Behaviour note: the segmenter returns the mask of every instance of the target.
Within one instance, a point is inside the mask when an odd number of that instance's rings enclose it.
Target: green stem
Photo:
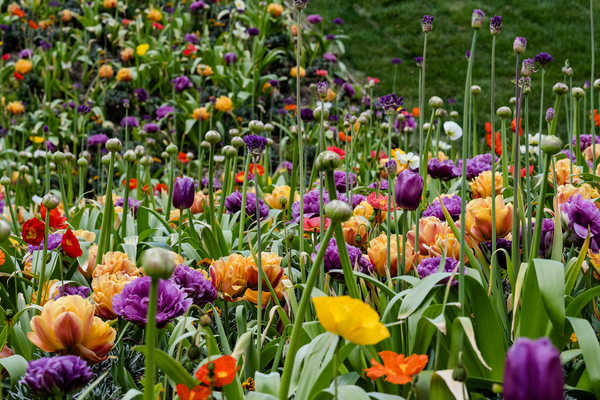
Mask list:
[[[298,9],[296,22],[297,30],[296,73],[296,98],[297,112],[298,146],[299,158],[298,156],[299,165],[298,169],[300,197],[300,210],[298,230],[300,245],[299,249],[300,259],[299,257],[301,271],[304,271],[304,236],[304,212],[304,200],[306,180],[304,173],[304,144],[302,122],[300,114],[301,106],[301,98],[300,85],[301,77],[300,56],[302,44],[302,32],[301,17],[302,13],[301,9]],[[294,191],[292,187],[292,193]]]
[[[249,169],[250,159],[250,155],[246,154],[244,174],[242,189],[242,201],[240,217],[240,221],[238,239],[238,251],[242,251],[243,237],[245,222],[246,197],[247,187],[247,180]]]
[[[46,262],[45,260],[47,255],[48,247],[48,238],[49,224],[50,210],[46,209],[45,223],[44,228],[44,243],[41,264],[42,262],[41,268],[38,285],[37,297],[36,301],[37,305],[41,305],[42,297],[44,297],[44,284],[46,272]],[[46,295],[50,295],[47,292]]]
[[[151,281],[149,297],[145,335],[146,352],[145,357],[144,400],[154,400],[154,387],[156,378],[155,357],[154,352],[156,336],[156,321],[157,303],[159,279],[153,277]]]
[[[513,216],[512,239],[512,255],[511,260],[517,274],[520,267],[520,238],[519,215],[520,167],[519,157],[520,155],[520,148],[519,144],[521,125],[520,121],[521,115],[522,90],[519,85],[520,71],[520,56],[517,52],[516,59],[516,86],[515,127],[515,132],[513,138],[513,199]]]
[[[127,234],[127,219],[129,211],[129,197],[130,189],[129,184],[131,172],[131,166],[129,161],[126,161],[126,182],[125,186],[124,199],[122,215],[123,220],[121,224],[121,236],[123,240]],[[148,189],[151,190],[153,189]]]
[[[169,155],[169,177],[168,188],[169,186],[168,199],[165,216],[168,222],[170,219],[170,213],[172,205],[173,194],[175,177],[175,155]],[[213,200],[212,199],[212,194],[209,190],[209,199]],[[211,201],[210,205],[212,210],[213,205]],[[209,185],[210,181],[211,177],[209,177]]]
[[[548,185],[548,173],[550,166],[551,160],[552,158],[546,154],[544,166],[545,165],[543,176],[542,186],[536,212],[536,220],[535,224],[533,237],[530,250],[531,260],[539,255],[539,249],[541,238],[541,230],[543,221],[544,203],[546,193]]]

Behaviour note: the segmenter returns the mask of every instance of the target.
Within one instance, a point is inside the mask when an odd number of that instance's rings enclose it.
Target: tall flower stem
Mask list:
[[[306,178],[304,175],[304,144],[302,122],[300,114],[301,106],[301,95],[300,90],[301,72],[300,61],[301,63],[302,31],[301,18],[302,14],[302,10],[297,8],[297,19],[296,23],[297,29],[296,69],[296,109],[298,136],[298,149],[299,155],[298,160],[299,164],[298,169],[300,197],[299,200],[300,204],[299,225],[298,224],[300,246],[299,247],[300,258],[299,259],[301,271],[304,271],[304,238],[303,234],[304,216],[304,201]],[[295,191],[292,187],[292,193]]]
[[[594,137],[595,135],[595,122],[593,117],[594,105],[594,94],[595,86],[594,88],[595,72],[595,51],[596,53],[595,44],[595,32],[594,28],[595,28],[593,8],[593,0],[590,0],[590,4],[589,8],[590,12],[590,30],[591,52],[591,64],[590,87],[590,110],[589,110],[591,117],[591,132]],[[595,159],[595,145],[594,147],[594,161]],[[595,144],[595,136],[594,138],[594,146]]]
[[[38,283],[38,289],[37,293],[38,293],[36,301],[37,305],[41,305],[42,297],[44,297],[44,284],[46,272],[46,263],[45,259],[46,259],[48,248],[48,242],[49,222],[50,210],[47,209],[46,212],[44,230],[44,241],[42,257],[41,264],[41,269],[39,278]],[[46,294],[49,295],[49,293]]]
[[[581,151],[580,140],[580,136],[579,119],[580,121],[579,115],[579,111],[580,99],[576,98],[573,102],[573,131],[576,137],[576,157],[578,165],[587,167],[585,162]]]
[[[471,95],[472,118],[472,125],[470,131],[472,134],[472,146],[473,146],[471,155],[474,156],[478,154],[478,147],[477,124],[477,107],[476,96]]]
[[[525,154],[526,187],[525,196],[529,196],[530,193],[532,193],[530,168],[529,138],[530,133],[529,128],[529,97],[526,93],[524,96],[524,127],[525,145],[526,149]],[[524,233],[523,238],[524,242],[523,247],[525,250],[525,257],[528,258],[529,252],[529,245],[531,238],[532,209],[529,201],[524,201],[524,206],[526,206],[526,216],[527,222],[526,229],[522,229]],[[523,199],[527,200],[527,198]]]
[[[124,199],[122,215],[123,220],[121,226],[121,236],[124,240],[127,234],[127,222],[129,211],[129,200],[130,188],[129,184],[131,172],[131,163],[128,161],[126,161],[126,181],[124,193]]]
[[[209,206],[211,211],[208,214],[210,218],[210,223],[214,224],[215,220],[214,215],[215,204],[214,203],[214,192],[213,188],[214,184],[214,150],[215,144],[211,143],[209,151],[209,159],[208,184]],[[173,181],[174,179],[174,170],[173,172]]]
[[[513,139],[513,187],[513,216],[512,239],[512,253],[511,260],[514,266],[516,272],[518,272],[520,265],[520,246],[519,209],[520,177],[519,159],[520,153],[519,141],[521,128],[520,117],[521,119],[521,111],[522,91],[520,87],[520,56],[518,52],[516,55],[516,85],[515,90],[516,94],[515,117],[515,131]]]
[[[540,243],[541,239],[541,232],[543,221],[544,201],[548,186],[548,173],[550,166],[552,158],[550,155],[545,155],[544,169],[542,183],[542,187],[540,192],[540,196],[538,201],[536,213],[536,219],[533,236],[530,249],[530,260],[532,260],[538,256]],[[529,226],[527,230],[531,229]],[[552,173],[555,174],[555,171]]]
[[[154,386],[156,378],[156,374],[154,350],[157,333],[156,332],[156,319],[159,278],[153,277],[151,280],[149,295],[149,299],[145,332],[145,343],[146,347],[145,358],[144,398],[146,400],[154,400]]]
[[[312,290],[315,284],[327,247],[323,245],[319,249],[307,279],[302,295],[292,330],[287,355],[285,359],[280,388],[279,397],[280,400],[288,400],[288,394],[295,357],[300,344],[299,341],[305,316],[310,302]],[[336,220],[332,222],[326,231],[323,239],[323,243],[329,243],[335,228],[339,224]]]
[[[63,165],[64,160],[60,160],[62,161],[57,161],[57,169],[59,173],[59,186],[62,200],[64,207],[65,216],[69,219],[69,202],[68,200],[64,182],[64,163]]]
[[[262,251],[261,244],[261,216],[258,191],[257,187],[255,198],[256,202],[255,206],[256,210],[255,216],[256,220],[257,244],[257,257],[256,257],[258,273],[258,284],[257,291],[258,289],[257,306],[257,334],[256,338],[257,354],[257,363],[259,371],[261,367],[261,337],[262,315],[262,293],[263,271],[261,260],[261,255]],[[254,161],[255,165],[259,162],[258,157]],[[258,185],[258,181],[255,179],[255,185]]]
[[[466,180],[467,170],[466,172],[467,162],[466,155],[468,151],[469,137],[469,133],[467,128],[469,120],[469,97],[471,85],[473,62],[475,54],[475,49],[478,31],[474,29],[473,33],[465,85],[464,96],[463,123],[464,134],[462,139],[462,156],[463,160],[462,165],[461,192],[461,221],[465,221],[466,215],[466,190],[467,184]],[[459,282],[459,301],[461,305],[461,311],[464,316],[465,313],[465,260],[465,249],[466,243],[465,239],[466,229],[466,224],[462,223],[460,233],[460,253]],[[462,339],[460,345],[462,349]]]
[[[250,156],[247,152],[245,159],[244,175],[242,187],[242,200],[240,217],[240,221],[238,237],[238,251],[242,251],[243,237],[245,222],[246,196],[247,190],[248,176],[250,160]],[[210,176],[209,179],[213,179]]]
[[[492,241],[491,239],[492,249],[491,264],[493,269],[495,265],[497,241],[496,232],[496,221],[495,214],[496,216],[495,198],[496,194],[495,179],[496,158],[495,147],[495,121],[496,117],[495,110],[495,63],[496,41],[496,35],[492,35],[491,62],[490,94],[490,111],[491,133],[491,173],[492,177],[491,182],[491,188],[492,198],[491,207]],[[506,147],[502,149],[506,152]],[[506,184],[508,181],[502,181]]]
[[[541,142],[542,128],[544,116],[544,90],[545,72],[545,68],[542,68],[541,73],[540,103],[539,121],[538,128],[538,161],[539,169],[541,170],[543,163],[543,158],[541,146]]]
[[[112,199],[112,195],[113,175],[115,159],[115,152],[111,152],[108,173],[108,177],[110,177],[107,181],[107,185],[102,223],[96,259],[101,262],[103,256],[110,244],[110,239],[112,228],[112,208],[113,204]]]
[[[319,130],[319,154],[325,150],[323,129],[325,109],[324,100],[325,99],[321,98],[321,106]],[[324,175],[321,170],[319,173],[319,210],[324,210],[324,202],[323,198],[324,192]],[[323,246],[322,236],[325,230],[324,212],[320,212],[320,224],[321,246]],[[293,197],[294,188],[292,188],[291,192]],[[288,204],[288,206],[291,210],[291,204]]]
[[[175,177],[175,164],[176,154],[169,154],[169,180],[168,185],[169,189],[168,196],[168,202],[166,207],[166,211],[165,215],[168,221],[170,218],[170,213],[172,205],[173,193]],[[213,200],[212,199],[212,194],[209,190],[209,199]],[[212,200],[210,204],[211,209],[213,208]]]

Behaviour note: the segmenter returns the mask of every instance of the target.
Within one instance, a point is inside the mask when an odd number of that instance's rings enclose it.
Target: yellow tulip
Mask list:
[[[320,324],[329,332],[338,335],[351,342],[360,345],[372,345],[376,344],[390,336],[388,329],[380,322],[378,313],[368,305],[357,299],[354,299],[348,296],[340,296],[338,297],[321,297],[313,298],[313,302]]]
[[[567,158],[556,161],[554,164],[555,169],[553,170],[551,165],[548,175],[548,180],[552,186],[553,185],[554,177],[556,171],[556,179],[557,185],[563,185],[568,183],[572,183],[576,184],[581,182],[580,175],[582,171],[581,167],[578,166],[568,158]],[[571,164],[573,163],[572,170],[572,177],[571,174]]]
[[[475,199],[467,204],[465,221],[466,225],[466,230],[471,237],[479,242],[491,241],[492,235],[492,215],[491,211],[492,197]],[[495,209],[496,231],[497,238],[503,238],[511,232],[512,228],[512,221],[513,207],[510,203],[506,205],[502,196],[499,195],[495,197]]]
[[[289,198],[291,190],[290,186],[286,185],[280,186],[275,186],[271,194],[265,194],[265,202],[272,208],[278,209],[282,209],[286,208],[289,202]],[[295,200],[299,199],[297,192],[295,195]]]
[[[370,220],[374,213],[374,210],[372,206],[365,200],[363,200],[358,206],[354,208],[353,212],[353,216],[359,216],[364,218],[368,220]]]
[[[358,216],[353,216],[342,224],[343,232],[345,240],[348,244],[359,247],[361,247],[367,243],[368,239],[368,234],[370,226],[369,222],[364,217]]]
[[[492,182],[491,171],[482,171],[471,183],[471,187],[473,195],[473,198],[483,198],[492,196],[491,184]],[[495,195],[501,194],[503,185],[502,175],[498,171],[495,174]]]
[[[133,262],[129,260],[128,255],[122,252],[108,252],[103,255],[102,260],[102,264],[97,265],[93,272],[93,277],[95,278],[107,274],[113,274],[119,272],[126,273],[124,274],[139,276],[140,272]]]
[[[304,68],[300,67],[294,67],[290,69],[290,74],[292,78],[296,78],[298,74],[298,68],[300,72],[300,78],[304,78],[306,74],[306,72]]]
[[[127,274],[121,272],[114,274],[107,274],[96,277],[92,281],[93,299],[96,306],[95,311],[96,315],[104,319],[114,319],[118,316],[114,312],[112,306],[113,299],[115,295],[120,294],[126,284],[138,278],[138,276],[127,275]]]
[[[144,56],[147,52],[149,49],[149,44],[145,43],[137,46],[136,50],[136,54],[139,56]]]
[[[221,96],[216,99],[215,106],[216,111],[228,112],[232,111],[234,109],[233,104],[231,99],[225,96]]]
[[[20,73],[18,74],[25,75],[27,74],[31,71],[32,67],[32,62],[26,59],[19,59],[15,64],[15,72]]]
[[[100,362],[106,359],[109,351],[113,347],[116,331],[99,318],[94,316],[94,305],[87,300],[77,295],[71,295],[48,301],[44,306],[40,315],[33,317],[31,321],[32,331],[27,333],[28,340],[46,352],[64,352],[77,355],[91,362]]]
[[[22,114],[25,110],[24,105],[19,101],[15,101],[8,103],[7,108],[7,110],[13,115],[17,115]]]
[[[383,233],[370,241],[367,251],[370,260],[374,267],[376,273],[381,276],[386,276],[387,260],[387,235]],[[390,240],[390,276],[397,276],[398,253],[402,254],[403,244],[404,237],[399,237],[398,239],[400,247],[397,246],[396,235],[391,235]],[[408,273],[412,268],[417,257],[412,244],[408,239],[406,245],[406,254],[404,255],[405,269],[404,273]]]

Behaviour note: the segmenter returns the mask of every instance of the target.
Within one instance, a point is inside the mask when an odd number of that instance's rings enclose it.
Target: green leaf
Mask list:
[[[110,371],[111,370],[107,371],[101,375],[89,385],[86,388],[78,397],[77,399],[79,400],[83,400],[87,398],[93,391],[95,387],[99,385],[110,372]]]
[[[417,310],[420,305],[440,281],[449,277],[452,274],[444,272],[440,272],[429,275],[413,287],[405,290],[406,296],[400,307],[398,319],[407,319],[413,312]]]
[[[16,384],[19,380],[19,379],[25,375],[27,368],[27,361],[22,356],[18,355],[14,355],[9,357],[4,358],[0,358],[0,365],[9,373],[12,385]]]
[[[553,260],[539,259],[534,259],[533,262],[535,269],[537,278],[537,282],[542,298],[544,306],[554,326],[559,332],[563,332],[565,321],[565,304],[564,300],[565,290],[565,283],[564,268],[562,263]]]
[[[587,320],[579,318],[567,317],[576,335],[582,353],[593,391],[597,398],[600,397],[600,345],[593,328]]]
[[[566,312],[566,316],[578,317],[584,307],[597,296],[600,296],[600,286],[596,286],[585,291],[572,300],[567,307]]]
[[[268,374],[264,374],[258,371],[255,376],[255,391],[260,393],[269,394],[275,396],[279,396],[280,380],[280,376],[278,372],[273,372]]]
[[[368,394],[361,387],[353,385],[342,385],[337,387],[337,396],[335,396],[336,393],[335,388],[329,388],[322,391],[322,393],[327,393],[331,395],[331,399],[357,400],[369,400]]]
[[[565,294],[570,295],[575,285],[578,276],[580,272],[584,261],[587,255],[590,242],[590,237],[589,232],[586,238],[575,263],[568,270],[566,279],[566,283]]]
[[[453,398],[452,394],[446,385],[443,379],[433,371],[429,370],[424,370],[418,376],[415,386],[416,396],[417,400],[448,400]]]
[[[190,389],[192,389],[200,383],[188,373],[182,365],[163,351],[159,349],[155,349],[154,354],[157,365],[167,376],[177,384],[185,384]],[[146,346],[136,346],[132,349],[145,355],[147,350]]]

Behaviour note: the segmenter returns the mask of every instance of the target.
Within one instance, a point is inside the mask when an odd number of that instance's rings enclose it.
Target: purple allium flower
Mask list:
[[[564,375],[559,352],[552,344],[548,338],[542,338],[535,340],[520,337],[508,350],[506,357],[504,376],[504,400],[564,400]]]
[[[33,52],[32,50],[27,48],[27,49],[22,50],[19,54],[19,58],[29,58],[33,56]]]
[[[231,52],[227,52],[229,53],[225,53],[224,58],[225,63],[228,65],[230,65],[236,62],[237,58],[236,54]]]
[[[301,118],[304,122],[309,122],[314,120],[314,113],[312,109],[308,108],[302,108],[300,112]]]
[[[143,103],[144,102],[148,99],[149,95],[147,91],[146,90],[142,88],[139,88],[134,90],[134,93],[138,101]]]
[[[460,176],[460,171],[457,165],[451,160],[447,160],[441,161],[437,158],[433,158],[428,162],[427,169],[429,174],[432,178],[447,181]]]
[[[355,187],[357,183],[357,179],[356,174],[352,173],[348,174],[343,171],[336,170],[334,173],[334,178],[335,184],[337,191],[343,193],[347,193],[347,178],[350,187]]]
[[[422,216],[425,217],[433,216],[444,222],[445,218],[441,204],[446,208],[453,220],[457,220],[460,216],[462,202],[460,196],[456,195],[452,195],[450,196],[445,196],[441,197],[441,203],[439,198],[433,201],[423,213]]]
[[[424,184],[423,178],[419,174],[407,169],[401,172],[398,176],[395,185],[395,197],[397,206],[403,209],[414,210],[420,205]]]
[[[422,279],[430,275],[440,272],[444,272],[451,273],[455,271],[455,269],[458,274],[458,267],[459,263],[456,259],[449,257],[445,257],[443,271],[440,271],[440,267],[442,262],[442,257],[425,258],[417,267],[417,271],[420,278]],[[451,285],[454,286],[458,285],[458,281],[453,278]],[[447,283],[449,278],[447,278],[443,280],[442,279],[441,283]]]
[[[394,57],[393,59],[392,57],[391,63],[394,65],[398,65],[402,64],[402,60],[400,58],[396,57]]]
[[[53,233],[48,235],[48,245],[47,250],[54,250],[60,246],[62,240],[63,234],[61,233]],[[30,252],[32,252],[38,250],[43,250],[44,246],[44,240],[42,240],[42,242],[38,245],[37,246],[33,245],[28,245],[28,248]]]
[[[189,209],[193,205],[195,194],[195,187],[194,182],[191,178],[187,177],[183,177],[175,180],[173,188],[173,192],[172,203],[174,207],[181,210],[185,209]]]
[[[472,28],[476,29],[480,29],[482,27],[485,16],[485,13],[480,9],[474,9],[472,13]]]
[[[595,205],[593,201],[584,199],[579,195],[574,195],[567,201],[561,205],[561,210],[565,219],[566,217],[568,228],[582,241],[587,237],[589,228],[591,238],[590,247],[594,252],[598,252],[600,248],[600,211]]]
[[[328,81],[321,81],[316,84],[318,94],[322,97],[325,97],[327,94],[329,88],[329,84]]]
[[[78,106],[77,107],[77,112],[81,114],[86,114],[90,112],[91,110],[91,108],[87,105],[83,104]]]
[[[334,19],[333,22],[336,25],[340,25],[338,26],[344,25],[344,20],[341,18],[338,17]]]
[[[175,110],[173,106],[168,105],[164,105],[160,107],[159,107],[156,112],[157,119],[161,119],[171,114],[173,114]]]
[[[133,322],[141,326],[145,326],[148,307],[151,278],[146,276],[135,279],[125,285],[121,293],[113,297],[113,311],[128,321]],[[179,316],[183,315],[192,303],[192,299],[188,297],[184,291],[176,284],[167,280],[159,280],[157,308],[156,324],[159,329],[165,327],[170,321]]]
[[[195,33],[189,33],[184,36],[185,41],[189,42],[190,43],[196,44],[198,42],[198,38]]]
[[[201,271],[193,269],[186,265],[181,264],[176,267],[170,280],[176,284],[186,293],[188,297],[192,299],[194,304],[200,306],[214,302],[217,297],[217,290],[211,281],[205,277]]]
[[[222,187],[222,185],[220,181],[219,181],[217,177],[213,178],[213,190],[220,190]],[[205,189],[208,188],[209,184],[209,180],[207,176],[206,176],[201,179],[201,188]]]
[[[408,114],[404,114],[404,118],[400,120],[401,119],[397,119],[396,122],[395,127],[396,131],[399,131],[403,133],[408,132],[413,132],[415,131],[417,126],[416,121],[412,115],[407,113]]]
[[[524,53],[526,49],[527,44],[527,40],[523,37],[516,37],[513,43],[513,49],[515,53]]]
[[[251,27],[247,29],[247,34],[251,37],[259,35],[260,32],[258,28],[254,27]]]
[[[560,153],[566,155],[564,156],[572,161],[576,161],[576,153],[571,151],[570,149],[564,149],[560,151]]]
[[[108,137],[104,134],[96,134],[91,136],[90,136],[87,143],[88,147],[104,147],[104,146],[108,140]]]
[[[594,144],[600,144],[600,139],[598,136],[594,136],[590,134],[584,134],[580,135],[580,144],[581,152]],[[577,142],[577,138],[575,136],[572,141],[573,146],[576,146]]]
[[[465,55],[465,56],[467,60],[469,59],[471,55],[471,51],[470,50],[466,50]]]
[[[40,40],[39,45],[43,50],[48,50],[52,48],[53,47],[52,44],[44,40]]]
[[[120,125],[122,126],[120,127],[128,127],[130,128],[135,127],[139,127],[139,121],[136,117],[132,116],[128,116],[130,117],[124,117],[121,121]]]
[[[414,59],[418,68],[422,67],[423,61],[424,60],[422,56],[417,56],[419,57],[415,57],[415,59]]]
[[[434,17],[429,15],[424,15],[421,20],[422,31],[426,33],[431,32],[432,30],[432,26],[434,19]]]
[[[351,265],[353,269],[363,273],[368,274],[373,271],[373,267],[368,257],[363,254],[359,248],[346,244],[346,248],[349,256]],[[325,272],[342,269],[340,257],[335,238],[332,238],[328,243],[323,262],[324,262],[324,268]],[[332,277],[336,279],[343,279],[343,273],[332,273]],[[320,243],[315,246],[315,251],[318,252],[320,247]]]
[[[225,207],[229,213],[234,213],[241,210],[242,202],[242,194],[237,190],[234,192],[225,199]],[[247,216],[251,216],[252,217],[256,215],[256,194],[251,192],[246,192],[246,207],[245,211]],[[260,218],[263,219],[268,216],[269,210],[267,206],[262,199],[258,198],[259,204]]]
[[[328,52],[323,55],[323,59],[326,61],[333,63],[337,62],[337,57],[332,53]]]
[[[322,21],[322,17],[318,14],[310,14],[312,15],[308,15],[306,19],[307,21],[308,22],[312,24],[320,24]]]
[[[355,95],[355,90],[353,86],[349,83],[344,83],[342,86],[342,91],[344,95],[350,97],[348,98],[353,98]]]
[[[482,172],[491,170],[492,157],[490,153],[484,153],[467,160],[467,179],[473,179],[478,176]],[[458,166],[460,171],[462,171],[462,164],[463,160],[458,160]]]
[[[527,58],[522,61],[521,75],[525,77],[529,77],[530,76],[534,73],[535,69],[535,60],[530,58]]]
[[[72,392],[85,386],[93,377],[92,371],[85,361],[77,356],[71,355],[64,356],[44,357],[30,361],[27,366],[26,373],[18,383],[26,385],[37,395],[48,398]]]
[[[175,86],[175,91],[179,93],[186,89],[191,88],[193,88],[193,85],[191,81],[187,76],[183,75],[171,80],[171,83]]]
[[[55,300],[61,297],[66,296],[73,295],[77,295],[84,298],[88,298],[91,292],[89,287],[85,286],[72,286],[68,284],[63,284],[58,289],[58,294],[52,298]]]
[[[541,52],[534,57],[535,62],[537,63],[543,68],[554,60],[553,58],[549,53],[545,52]]]
[[[201,0],[193,2],[190,6],[190,10],[191,12],[195,12],[208,8],[208,5],[204,3],[205,2]]]
[[[403,102],[403,98],[398,96],[394,92],[383,96],[378,99],[378,105],[382,107],[386,112],[395,112],[398,108],[402,106]]]
[[[143,130],[147,133],[153,133],[158,132],[160,128],[158,124],[154,123],[148,123],[144,125]]]
[[[490,31],[492,35],[494,35],[499,34],[502,30],[503,27],[502,22],[502,16],[495,16],[490,19]]]
[[[268,141],[265,137],[258,135],[247,135],[243,137],[245,145],[246,143],[247,150],[251,153],[255,153],[259,154],[263,152],[267,145]]]

